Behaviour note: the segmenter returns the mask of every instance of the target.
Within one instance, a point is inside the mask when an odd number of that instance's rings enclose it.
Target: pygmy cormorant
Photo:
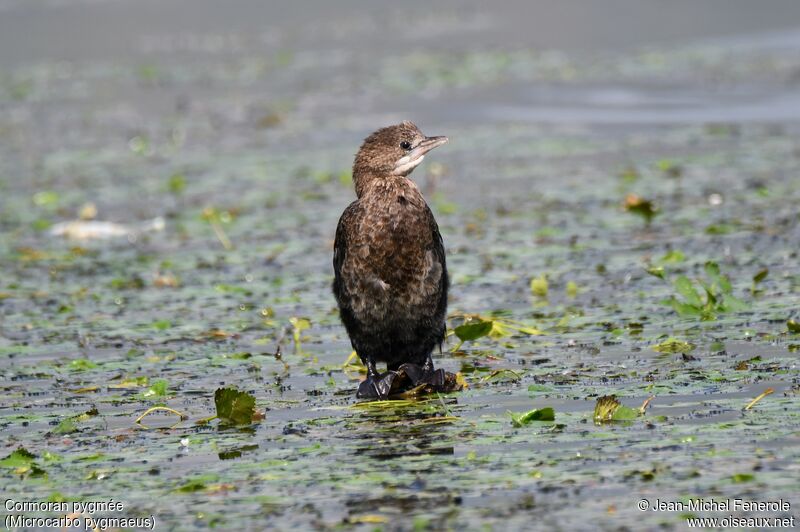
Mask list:
[[[436,346],[441,346],[446,330],[445,318],[449,283],[443,241],[437,224],[417,185],[407,177],[430,150],[447,143],[445,136],[427,137],[410,121],[377,130],[365,139],[354,160],[353,177],[357,199],[346,208],[339,221],[335,238],[333,265],[335,273],[333,288],[342,320],[356,352],[367,368],[367,377],[359,386],[357,397],[385,398],[394,388],[393,383],[401,372],[415,386],[422,382],[441,387],[447,374],[442,370],[434,371],[431,355]],[[386,362],[388,372],[382,375],[376,370],[376,362]]]

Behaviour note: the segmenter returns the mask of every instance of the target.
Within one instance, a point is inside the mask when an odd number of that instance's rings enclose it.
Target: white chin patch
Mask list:
[[[422,155],[417,158],[412,160],[407,156],[400,159],[397,163],[393,171],[394,175],[406,176],[417,166],[423,161],[425,155]]]

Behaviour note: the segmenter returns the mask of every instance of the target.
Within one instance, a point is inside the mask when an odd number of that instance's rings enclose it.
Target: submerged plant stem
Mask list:
[[[645,400],[639,410],[640,414],[642,414],[643,415],[653,399],[657,396],[651,395]]]
[[[757,403],[765,397],[775,392],[773,388],[767,388],[764,392],[751,401],[744,409],[745,410],[749,410]]]
[[[213,219],[212,218],[209,222],[215,234],[222,245],[227,251],[233,249],[233,246],[230,240],[224,231],[220,223]]]
[[[155,406],[148,409],[138,417],[135,421],[135,423],[140,424],[141,420],[150,414],[157,411],[163,411],[174,414],[180,417],[181,420],[185,420],[188,419],[188,415],[182,413],[174,409],[168,407],[160,406]]]

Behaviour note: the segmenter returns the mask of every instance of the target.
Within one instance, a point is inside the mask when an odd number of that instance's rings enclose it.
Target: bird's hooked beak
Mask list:
[[[421,141],[410,151],[395,163],[394,174],[405,176],[409,174],[415,167],[421,163],[427,153],[433,149],[448,142],[448,137],[444,136],[425,137],[422,141]]]

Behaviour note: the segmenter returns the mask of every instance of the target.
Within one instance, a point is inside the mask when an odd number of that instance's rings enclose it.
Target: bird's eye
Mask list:
[[[411,149],[411,143],[407,141],[403,141],[399,144],[402,149],[407,151]]]

